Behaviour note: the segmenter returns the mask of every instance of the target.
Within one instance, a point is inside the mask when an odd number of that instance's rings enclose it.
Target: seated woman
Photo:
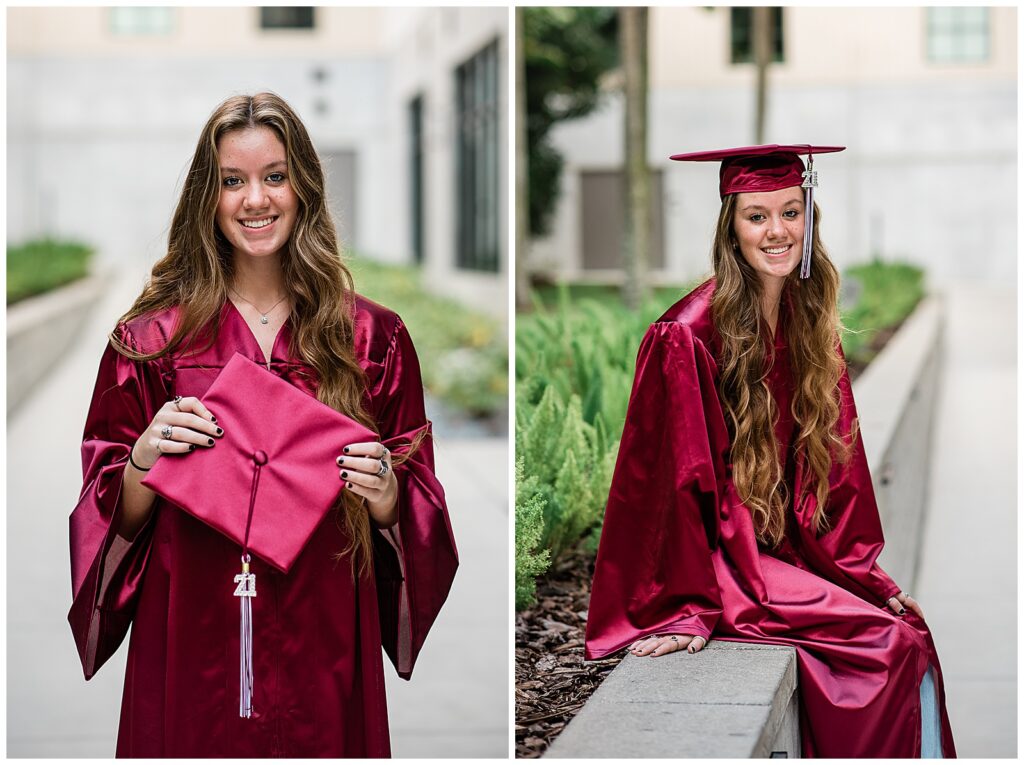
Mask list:
[[[628,646],[634,655],[655,657],[683,649],[695,654],[710,638],[793,646],[798,657],[802,755],[821,757],[954,757],[955,749],[945,709],[942,676],[936,651],[921,609],[877,564],[883,537],[838,331],[838,275],[818,237],[818,216],[812,196],[816,176],[798,156],[841,151],[841,147],[761,146],[676,156],[672,159],[720,162],[721,208],[713,245],[714,276],[670,308],[648,331],[639,350],[635,379],[600,541],[587,626],[587,659],[599,659]]]

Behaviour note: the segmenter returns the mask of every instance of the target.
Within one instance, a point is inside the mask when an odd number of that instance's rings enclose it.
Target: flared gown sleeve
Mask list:
[[[130,543],[117,534],[121,510],[120,499],[124,471],[130,449],[166,398],[166,392],[157,362],[135,362],[123,356],[109,344],[100,362],[97,379],[86,423],[82,448],[83,486],[78,503],[70,517],[70,546],[73,601],[68,617],[77,646],[86,680],[91,678],[123,641],[133,617],[142,579],[152,544],[152,517]],[[133,348],[135,344],[128,328],[118,327],[121,340]]]
[[[371,392],[374,413],[383,443],[396,455],[407,454],[412,441],[422,432],[421,444],[404,463],[394,466],[399,485],[398,524],[375,536],[375,571],[383,646],[401,678],[408,679],[427,634],[448,594],[458,565],[458,556],[442,488],[435,475],[431,425],[425,414],[421,376],[415,349],[404,323],[398,318],[388,349],[382,374]]]
[[[684,323],[658,322],[648,330],[639,350],[634,381],[606,509],[593,582],[586,634],[586,658],[595,660],[615,652],[639,638],[656,632],[710,636],[722,611],[719,590],[711,559],[711,548],[717,544],[719,502],[730,480],[724,456],[728,450],[728,434],[714,383],[715,366],[712,354]]]
[[[869,602],[884,605],[889,598],[900,592],[900,588],[876,562],[884,546],[882,527],[862,438],[858,427],[850,460],[844,464],[834,463],[830,475],[830,489],[826,511],[830,529],[819,537],[810,521],[818,502],[811,492],[805,497],[799,515],[804,522],[798,524],[805,553],[816,569],[832,581]],[[850,378],[845,368],[839,382],[840,415],[837,427],[839,433],[849,433],[857,415]]]

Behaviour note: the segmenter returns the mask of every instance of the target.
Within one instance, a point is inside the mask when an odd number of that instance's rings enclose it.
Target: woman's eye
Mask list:
[[[784,216],[791,219],[798,217],[800,211],[794,210],[788,210],[783,213]]]
[[[760,222],[765,219],[764,214],[756,213],[750,216],[750,220],[753,222]]]
[[[230,187],[233,187],[242,181],[236,177],[228,177],[223,180],[223,185]]]
[[[275,183],[283,182],[285,180],[285,176],[281,173],[274,173],[268,176],[268,180]]]

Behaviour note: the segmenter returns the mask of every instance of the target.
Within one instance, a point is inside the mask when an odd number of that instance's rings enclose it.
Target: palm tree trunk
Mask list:
[[[515,7],[515,142],[516,203],[515,224],[516,228],[515,257],[515,300],[517,309],[528,307],[530,290],[527,262],[529,243],[529,182],[525,68],[524,45],[525,36],[524,27],[524,11],[522,7]]]
[[[627,203],[624,247],[623,251],[625,272],[623,299],[627,306],[635,310],[641,305],[647,294],[647,268],[649,260],[650,234],[650,184],[647,160],[647,7],[622,7],[619,12],[620,45],[625,79],[625,159]]]
[[[755,144],[763,144],[764,140],[767,105],[767,72],[772,59],[773,39],[773,29],[771,8],[765,7],[753,7],[752,12],[752,31],[753,53],[756,71]]]

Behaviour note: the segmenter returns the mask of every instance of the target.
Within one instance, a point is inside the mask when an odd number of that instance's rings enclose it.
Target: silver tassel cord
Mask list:
[[[234,594],[240,598],[240,718],[251,718],[254,681],[253,676],[253,638],[252,615],[252,598],[256,596],[255,577],[249,570],[249,555],[242,556],[242,573],[235,576],[234,581],[238,584]]]
[[[807,169],[803,173],[804,180],[802,184],[805,191],[805,221],[801,267],[799,277],[806,280],[810,275],[811,260],[813,248],[813,230],[814,218],[813,191],[817,184],[817,178],[816,173],[813,169],[813,156],[808,154],[808,162]]]

